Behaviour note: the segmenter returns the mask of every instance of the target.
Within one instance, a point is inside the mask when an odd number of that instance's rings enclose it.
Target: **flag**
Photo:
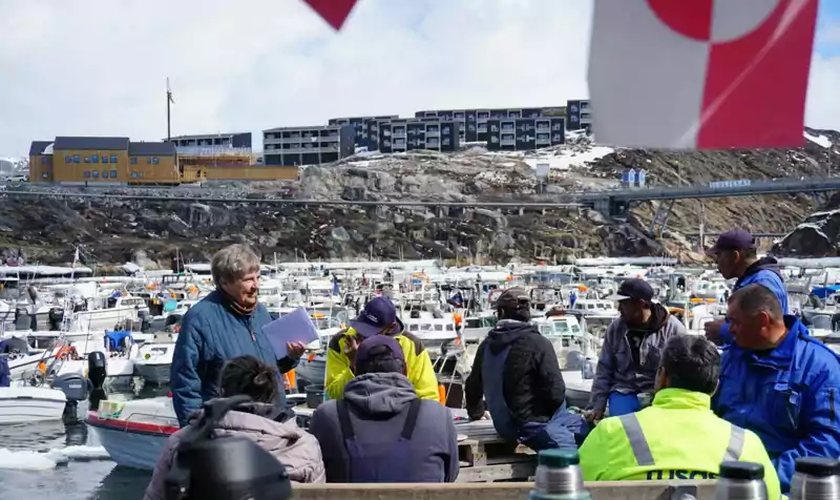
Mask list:
[[[169,79],[167,77],[166,82],[166,90],[168,102],[173,104],[175,103],[170,87],[169,83]]]
[[[342,26],[358,0],[304,0],[309,6],[337,31],[341,29]]]
[[[803,142],[805,101],[819,0],[595,0],[588,76],[595,138],[598,142],[623,146],[708,149],[800,146]]]

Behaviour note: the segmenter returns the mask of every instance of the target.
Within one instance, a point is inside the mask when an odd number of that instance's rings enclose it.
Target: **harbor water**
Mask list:
[[[75,425],[66,425],[60,422],[46,422],[0,426],[0,497],[4,500],[31,500],[35,498],[54,498],[64,500],[141,500],[152,472],[119,467],[108,458],[107,454],[97,441],[95,433],[82,422]],[[159,391],[144,391],[140,397],[154,397]],[[86,405],[80,405],[79,414],[83,416],[87,409]]]

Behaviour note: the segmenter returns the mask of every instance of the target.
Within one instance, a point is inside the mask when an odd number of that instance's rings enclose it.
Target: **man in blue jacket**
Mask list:
[[[783,314],[789,314],[787,291],[776,260],[771,257],[758,258],[754,239],[748,231],[741,229],[736,229],[721,233],[715,245],[705,253],[715,259],[719,271],[726,280],[737,278],[733,291],[755,283],[761,284],[773,291],[781,305]],[[719,345],[730,344],[732,339],[728,323],[725,319],[705,324],[705,331],[707,338]]]
[[[300,342],[286,345],[289,355],[277,361],[273,348],[261,328],[272,321],[266,307],[257,301],[260,273],[260,257],[246,245],[235,244],[221,250],[212,258],[211,271],[217,289],[190,308],[183,318],[171,365],[170,384],[175,412],[181,427],[185,426],[191,414],[200,408],[203,402],[219,396],[219,379],[222,367],[227,360],[249,354],[272,366],[276,365],[281,374],[294,368],[306,347]],[[286,409],[285,388],[281,386],[277,406],[292,414]]]
[[[734,342],[722,355],[720,383],[712,403],[715,413],[731,423],[754,432],[761,438],[778,473],[783,493],[788,493],[796,459],[805,456],[840,458],[840,358],[822,343],[810,336],[807,329],[793,316],[784,314],[775,292],[761,284],[751,284],[734,292],[729,300],[728,317]]]

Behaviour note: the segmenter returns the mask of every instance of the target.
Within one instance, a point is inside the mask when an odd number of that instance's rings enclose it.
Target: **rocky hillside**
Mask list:
[[[840,255],[840,194],[834,194],[818,211],[811,214],[800,224],[780,241],[773,246],[773,253],[780,256],[801,258],[814,257],[835,257]]]
[[[14,257],[22,252],[28,262],[63,263],[71,261],[75,245],[88,265],[120,264],[131,259],[147,267],[166,262],[179,250],[187,259],[205,260],[222,245],[239,241],[253,243],[268,255],[276,253],[278,260],[358,258],[434,258],[507,262],[512,258],[558,260],[574,256],[675,255],[688,260],[698,258],[684,234],[697,232],[701,202],[690,200],[676,202],[665,233],[652,237],[646,234],[654,206],[639,204],[626,222],[609,221],[593,210],[573,208],[544,211],[449,208],[442,211],[418,207],[297,207],[285,205],[228,203],[200,203],[190,198],[205,196],[227,198],[274,199],[278,198],[395,201],[547,201],[568,190],[615,188],[625,168],[646,169],[648,185],[704,184],[716,180],[817,176],[840,171],[840,133],[825,131],[809,131],[830,141],[807,141],[805,148],[790,150],[671,152],[593,147],[584,136],[567,146],[528,154],[492,154],[478,148],[450,155],[421,151],[405,155],[354,157],[332,165],[304,168],[298,182],[241,184],[151,191],[172,200],[148,202],[86,200],[82,198],[0,196],[0,259]],[[717,199],[704,201],[707,232],[741,226],[764,232],[787,232],[816,208],[810,195]],[[544,162],[553,164],[548,185],[539,186],[532,166]]]

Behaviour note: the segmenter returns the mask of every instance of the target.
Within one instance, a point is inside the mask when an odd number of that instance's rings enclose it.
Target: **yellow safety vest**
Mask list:
[[[763,445],[757,435],[719,418],[710,410],[710,395],[679,389],[663,389],[656,394],[652,406],[632,414],[604,419],[592,431],[580,449],[580,464],[586,481],[649,480],[692,480],[717,478],[720,463],[729,460],[749,461],[764,465],[768,499],[780,499],[781,490],[777,474]]]

